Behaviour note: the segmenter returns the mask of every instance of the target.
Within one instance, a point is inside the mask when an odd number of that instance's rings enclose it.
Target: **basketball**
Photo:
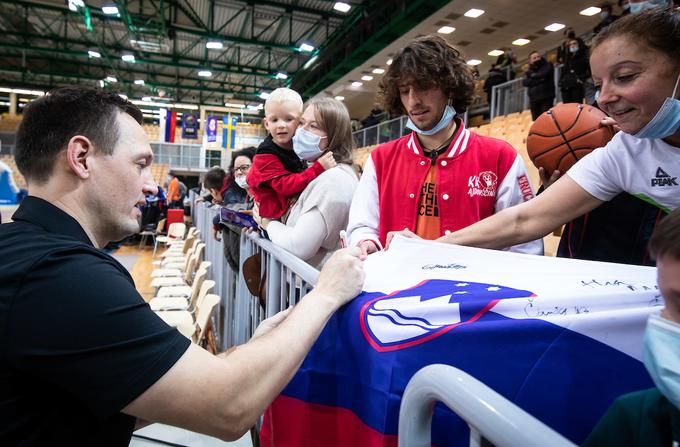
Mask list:
[[[615,134],[611,126],[600,126],[600,121],[607,116],[599,109],[588,105],[576,103],[558,104],[538,117],[530,127],[526,145],[529,157],[537,168],[543,167],[549,176],[554,170],[558,170],[563,174],[581,158],[595,149],[605,146]]]

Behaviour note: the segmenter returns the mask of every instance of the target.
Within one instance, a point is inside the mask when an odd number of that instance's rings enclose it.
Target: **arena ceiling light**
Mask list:
[[[84,1],[82,0],[67,0],[67,2],[69,10],[74,12],[78,12],[79,8],[84,8],[85,6]]]
[[[450,34],[455,31],[455,27],[447,26],[443,26],[437,30],[438,33],[443,34]]]
[[[5,93],[12,93],[24,95],[38,96],[42,96],[46,93],[43,91],[34,90],[16,89],[0,87],[0,92]]]
[[[351,7],[352,6],[347,3],[343,2],[336,2],[333,7],[333,9],[343,13],[347,13],[351,8]]]
[[[351,86],[357,88],[363,86],[363,83],[359,81],[353,81],[352,83],[351,81]]]
[[[311,43],[307,42],[303,42],[299,44],[298,50],[301,52],[312,52],[315,48]]]
[[[520,38],[515,40],[512,42],[513,45],[522,46],[527,44],[530,43],[530,40],[524,38]]]
[[[208,70],[199,70],[197,74],[201,77],[210,77],[212,76],[212,72]]]
[[[110,83],[117,83],[118,81],[116,77],[112,76],[107,76],[104,80]]]
[[[364,81],[369,81],[373,80],[373,76],[368,75],[364,75],[360,78]]]
[[[101,53],[97,51],[93,50],[88,50],[88,57],[93,58],[101,58]]]
[[[224,45],[222,41],[214,40],[208,40],[205,45],[207,49],[213,49],[217,50],[222,49]]]
[[[476,18],[484,14],[486,12],[483,10],[472,8],[465,13],[464,16],[472,18]]]
[[[132,54],[128,53],[121,55],[121,59],[126,62],[130,63],[134,63],[135,61],[135,56]]]
[[[374,68],[372,71],[372,73],[377,74],[383,74],[385,73],[385,69],[379,68]]]
[[[502,50],[495,49],[487,53],[489,54],[487,55],[495,57],[502,55],[505,52]]]
[[[393,61],[393,59],[391,58],[386,61],[386,65],[391,65]]]
[[[145,81],[142,79],[136,79],[134,82],[135,85],[143,85],[141,86],[145,85]]]
[[[471,66],[475,66],[481,64],[482,62],[481,60],[475,59],[471,59],[467,61],[467,64]]]
[[[147,102],[151,102],[152,100],[153,99],[149,96],[145,96],[141,98],[142,101]]]
[[[559,23],[553,23],[543,28],[548,31],[555,32],[565,28],[566,25]]]
[[[271,93],[266,91],[262,91],[259,95],[260,98],[264,100],[268,99],[269,98]]]
[[[339,96],[335,96],[335,99],[339,101],[342,101],[346,98],[343,96],[337,95]]]
[[[284,80],[288,78],[288,76],[286,73],[282,72],[277,72],[275,76],[275,79],[282,80]]]
[[[119,92],[118,96],[125,100],[128,100],[128,96],[124,94],[120,93]]]
[[[108,3],[103,6],[102,7],[102,11],[104,14],[114,16],[119,14],[119,11],[117,6],[113,3]]]
[[[233,103],[225,103],[225,107],[237,108],[242,109],[240,108],[245,108],[246,106],[245,104]]]
[[[601,8],[593,6],[591,6],[579,12],[580,15],[588,16],[592,16],[600,13],[601,12]]]

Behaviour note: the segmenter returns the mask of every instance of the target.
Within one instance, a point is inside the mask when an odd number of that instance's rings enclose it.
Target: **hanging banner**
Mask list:
[[[223,117],[223,134],[222,147],[228,149],[234,149],[236,140],[236,132],[238,121],[237,117],[232,117],[230,113],[229,116]]]
[[[649,315],[662,307],[654,268],[546,257],[472,248],[396,237],[388,250],[370,255],[365,262],[366,280],[361,294],[333,315],[295,376],[266,412],[262,428],[262,445],[343,446],[385,447],[397,445],[400,400],[407,384],[416,371],[432,363],[448,364],[467,372],[573,442],[581,444],[610,405],[620,395],[654,386],[641,360],[644,328]],[[468,426],[452,411],[440,404],[433,408],[432,445],[441,446],[468,447]]]
[[[182,127],[182,138],[187,139],[197,139],[198,137],[199,126],[198,115],[194,114],[185,113],[183,116]]]
[[[217,137],[217,122],[218,118],[215,116],[209,116],[207,119],[206,133],[207,135],[207,142],[211,143],[216,141]]]
[[[174,143],[175,140],[177,113],[174,111],[166,110],[165,128],[164,141],[167,142]]]

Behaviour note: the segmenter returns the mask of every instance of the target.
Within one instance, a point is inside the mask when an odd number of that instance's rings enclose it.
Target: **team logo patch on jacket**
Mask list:
[[[470,176],[468,180],[468,195],[471,197],[475,196],[490,197],[495,197],[497,187],[498,179],[497,175],[491,171],[483,171],[476,175]]]

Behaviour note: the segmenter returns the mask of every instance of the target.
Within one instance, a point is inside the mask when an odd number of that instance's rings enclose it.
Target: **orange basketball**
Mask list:
[[[558,170],[563,174],[581,158],[595,149],[606,145],[614,135],[613,129],[609,126],[600,126],[600,122],[606,115],[600,110],[589,105],[574,103],[558,104],[538,117],[531,127],[527,139],[527,152],[532,161],[537,168],[543,167],[549,176],[554,170]]]

